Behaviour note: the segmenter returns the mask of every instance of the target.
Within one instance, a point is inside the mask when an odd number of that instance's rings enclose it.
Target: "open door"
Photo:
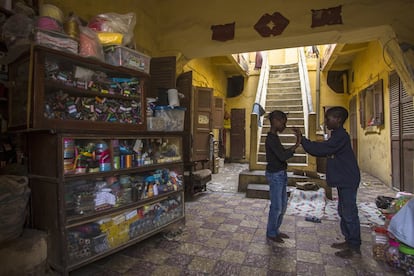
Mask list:
[[[194,105],[193,114],[194,118],[193,123],[192,136],[193,154],[192,159],[193,161],[209,159],[210,157],[210,134],[212,130],[212,118],[213,96],[213,89],[209,88],[201,87],[196,87],[194,91]]]
[[[210,155],[210,134],[212,127],[213,89],[204,87],[192,87],[192,71],[181,74],[177,79],[177,90],[184,95],[184,99],[180,99],[180,105],[186,108],[184,128],[185,136],[184,134],[183,143],[184,147],[188,147],[188,150],[184,150],[184,158],[185,162],[204,160],[209,159]]]

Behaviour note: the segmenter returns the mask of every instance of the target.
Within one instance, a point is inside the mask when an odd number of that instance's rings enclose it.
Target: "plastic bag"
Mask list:
[[[388,227],[388,231],[390,232],[400,241],[411,247],[414,247],[414,198],[412,198],[393,216]]]
[[[91,19],[89,23],[88,22],[88,27],[96,32],[102,32],[119,33],[123,35],[122,45],[127,45],[132,42],[134,34],[134,30],[136,22],[136,18],[135,13],[120,14],[114,13],[108,13],[104,14],[100,14]]]
[[[104,61],[104,55],[102,46],[99,42],[97,35],[94,31],[87,27],[84,27],[80,26],[79,47],[79,53],[81,56],[88,57],[93,57],[98,59],[102,61]]]
[[[34,21],[30,18],[25,15],[21,14],[15,14],[7,19],[2,27],[2,40],[5,41],[7,48],[9,49],[14,46],[24,44],[30,44],[30,36],[32,32],[34,25]]]
[[[23,231],[23,228],[25,220],[27,203],[30,195],[30,189],[28,186],[28,178],[24,176],[6,175],[1,175],[0,178],[0,243],[10,241],[19,237]]]

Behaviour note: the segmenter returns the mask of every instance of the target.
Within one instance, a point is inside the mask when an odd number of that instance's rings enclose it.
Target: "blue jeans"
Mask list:
[[[284,214],[285,214],[287,207],[287,175],[286,171],[280,171],[275,173],[266,172],[266,177],[269,184],[270,192],[269,190],[270,203],[267,230],[266,234],[270,237],[275,237],[279,235],[279,229],[282,223]]]
[[[341,231],[344,236],[346,241],[351,248],[359,249],[361,244],[360,227],[360,223],[358,214],[358,210],[356,201],[357,197],[357,191],[358,187],[347,188],[337,187],[338,193],[338,213],[340,217],[340,227]]]

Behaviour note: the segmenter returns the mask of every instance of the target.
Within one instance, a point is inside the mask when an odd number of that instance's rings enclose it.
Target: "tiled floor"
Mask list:
[[[404,275],[401,271],[392,269],[382,262],[377,262],[372,257],[370,228],[362,227],[362,257],[346,260],[336,257],[333,250],[329,245],[340,238],[338,222],[324,220],[320,223],[306,222],[303,217],[286,215],[281,229],[290,236],[283,245],[266,241],[265,234],[269,201],[262,199],[248,199],[241,193],[237,193],[238,172],[248,167],[243,164],[226,164],[219,174],[214,174],[206,192],[186,203],[186,223],[172,228],[168,232],[159,234],[126,249],[73,272],[70,275],[224,275],[338,275]],[[359,202],[374,201],[377,195],[396,195],[371,175],[364,174],[358,198]]]

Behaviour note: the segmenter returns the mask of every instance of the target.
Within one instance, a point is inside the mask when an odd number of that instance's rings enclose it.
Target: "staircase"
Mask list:
[[[284,65],[270,66],[269,78],[267,88],[267,93],[265,109],[267,113],[277,109],[282,111],[288,114],[287,127],[283,133],[279,133],[280,140],[285,148],[291,147],[295,144],[296,138],[291,129],[295,127],[301,129],[302,133],[305,133],[304,125],[304,117],[300,79],[298,69],[298,64],[288,64]],[[266,165],[265,141],[270,128],[270,120],[264,119],[262,130],[259,143],[258,158],[258,163]],[[293,158],[289,159],[288,165],[291,167],[305,167],[307,164],[307,156],[302,147],[299,147],[296,152]]]
[[[305,124],[300,75],[299,74],[299,66],[296,62],[295,64],[273,65],[269,67],[269,75],[267,83],[267,88],[266,99],[264,108],[267,114],[276,109],[283,111],[288,114],[287,126],[284,132],[279,134],[282,145],[286,148],[293,146],[296,142],[296,138],[292,130],[295,127],[301,129],[302,133],[305,133]],[[246,192],[246,197],[253,198],[269,198],[269,188],[265,176],[266,157],[265,146],[265,142],[267,134],[270,130],[270,121],[265,117],[261,130],[257,155],[257,164],[263,167],[263,170],[258,170],[243,172],[239,175],[239,192]],[[288,170],[293,169],[307,168],[307,156],[302,147],[299,147],[293,157],[288,160]],[[296,181],[307,181],[308,177],[296,175],[292,173],[288,173],[288,186],[295,186]]]

